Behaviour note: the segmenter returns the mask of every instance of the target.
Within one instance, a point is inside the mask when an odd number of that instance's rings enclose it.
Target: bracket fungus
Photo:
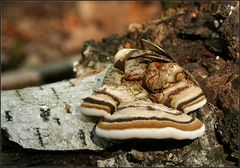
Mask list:
[[[199,85],[191,74],[178,65],[165,51],[158,46],[146,40],[141,40],[145,49],[123,49],[117,52],[114,58],[114,67],[110,67],[104,78],[103,85],[90,96],[84,99],[80,106],[81,113],[90,117],[98,117],[99,121],[95,129],[97,135],[106,139],[123,140],[135,138],[140,139],[194,139],[203,135],[205,130],[205,125],[198,119],[188,114],[204,106],[207,101]]]

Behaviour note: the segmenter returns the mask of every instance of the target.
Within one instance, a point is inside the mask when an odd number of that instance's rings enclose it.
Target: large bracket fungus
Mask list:
[[[102,87],[96,90],[91,96],[84,99],[80,107],[80,112],[86,116],[100,118],[95,130],[97,135],[106,139],[123,140],[135,138],[140,139],[164,139],[168,138],[175,139],[194,139],[203,135],[205,130],[205,125],[198,119],[187,114],[194,111],[205,105],[207,101],[199,85],[193,77],[173,60],[170,55],[158,46],[146,40],[142,40],[144,50],[136,49],[123,49],[117,52],[114,59],[114,66],[109,69],[104,79]]]

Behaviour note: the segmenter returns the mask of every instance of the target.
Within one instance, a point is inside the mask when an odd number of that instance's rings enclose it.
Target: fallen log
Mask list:
[[[237,21],[239,8],[239,2],[232,2],[228,3],[211,3],[191,4],[174,12],[173,16],[152,21],[142,24],[132,24],[129,28],[129,32],[121,36],[116,35],[99,42],[88,41],[82,51],[83,58],[74,66],[80,77],[83,68],[99,69],[99,65],[104,67],[110,62],[117,50],[124,47],[141,48],[140,38],[147,39],[159,45],[174,57],[177,63],[192,73],[207,96],[208,104],[196,114],[206,125],[206,133],[201,137],[193,141],[178,141],[168,140],[154,141],[150,140],[140,141],[133,141],[113,144],[97,138],[92,133],[95,123],[81,117],[77,112],[81,99],[91,94],[94,89],[101,83],[101,75],[90,76],[73,82],[65,81],[37,87],[11,91],[3,91],[1,97],[1,128],[3,135],[2,162],[3,166],[28,166],[32,165],[43,166],[59,165],[64,166],[112,166],[130,167],[151,166],[155,167],[172,166],[237,166],[239,155],[239,134],[238,127],[239,123],[238,92],[238,84],[239,74],[238,70],[239,54],[239,36],[238,32],[239,22]],[[92,62],[101,62],[96,65]],[[96,76],[100,81],[95,80]],[[12,143],[9,139],[17,143]]]

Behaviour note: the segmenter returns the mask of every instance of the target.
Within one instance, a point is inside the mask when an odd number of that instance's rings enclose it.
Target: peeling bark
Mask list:
[[[78,107],[82,99],[89,95],[99,86],[106,71],[104,71],[97,75],[88,77],[82,80],[74,79],[71,81],[65,81],[42,86],[2,92],[1,103],[1,128],[9,135],[9,139],[18,143],[25,148],[41,150],[77,150],[80,149],[99,150],[103,149],[92,142],[91,133],[94,126],[94,122],[86,122],[79,112]]]

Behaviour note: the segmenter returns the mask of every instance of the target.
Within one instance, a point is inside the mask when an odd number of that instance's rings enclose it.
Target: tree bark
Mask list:
[[[1,98],[2,145],[2,166],[9,166],[108,166],[134,167],[147,166],[159,167],[170,166],[239,166],[238,160],[239,156],[239,110],[238,85],[239,73],[238,69],[239,57],[239,35],[238,31],[239,25],[239,2],[232,2],[228,3],[190,3],[185,6],[158,20],[154,20],[143,24],[132,24],[125,35],[115,35],[98,42],[91,41],[87,42],[82,50],[82,58],[76,68],[80,77],[83,69],[92,72],[101,70],[110,63],[117,50],[123,47],[142,48],[140,41],[143,38],[149,40],[165,49],[169,54],[173,56],[177,63],[182,66],[192,74],[200,84],[208,100],[207,105],[195,114],[206,126],[206,133],[201,137],[192,141],[160,140],[156,141],[150,140],[129,141],[120,143],[109,142],[96,138],[92,132],[95,124],[79,116],[76,109],[80,103],[81,99],[91,94],[93,90],[101,84],[102,74],[83,78],[74,82],[59,82],[44,86],[12,91],[3,91]]]

